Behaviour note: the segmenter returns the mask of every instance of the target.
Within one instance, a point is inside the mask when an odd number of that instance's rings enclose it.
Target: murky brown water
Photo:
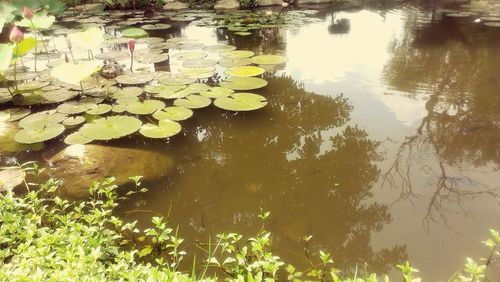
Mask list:
[[[447,18],[424,8],[403,6],[388,10],[366,9],[348,12],[321,11],[323,21],[289,29],[267,29],[248,37],[235,37],[222,30],[187,25],[179,30],[181,34],[211,45],[223,41],[243,49],[264,53],[283,52],[289,59],[286,68],[266,77],[270,85],[254,92],[268,97],[270,103],[264,110],[243,114],[228,113],[212,108],[197,111],[192,119],[184,123],[183,135],[174,137],[168,144],[137,139],[133,145],[166,152],[178,165],[175,172],[158,183],[147,183],[150,192],[132,198],[121,206],[119,213],[128,220],[139,219],[143,225],[152,214],[144,210],[170,217],[171,223],[180,227],[180,234],[186,239],[188,252],[197,251],[193,244],[196,240],[208,241],[209,234],[233,231],[252,236],[260,229],[259,208],[272,212],[267,227],[273,234],[276,254],[297,265],[305,265],[302,236],[313,235],[311,250],[330,250],[338,267],[368,264],[368,269],[379,272],[390,270],[390,266],[409,259],[427,281],[446,280],[463,265],[466,255],[475,258],[489,256],[488,249],[479,242],[487,237],[489,228],[500,228],[499,213],[500,181],[500,32],[460,19]],[[333,23],[344,18],[350,22],[350,30],[343,29]],[[119,144],[132,146],[128,138]]]

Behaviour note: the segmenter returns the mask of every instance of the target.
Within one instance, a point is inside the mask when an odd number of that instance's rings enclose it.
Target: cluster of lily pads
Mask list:
[[[38,144],[65,135],[64,142],[68,144],[85,144],[93,141],[118,139],[138,132],[147,138],[168,138],[180,132],[182,127],[180,122],[191,117],[194,110],[213,105],[218,108],[230,111],[249,111],[264,108],[268,102],[265,96],[250,92],[267,86],[267,81],[260,77],[268,70],[285,63],[287,58],[278,54],[266,54],[258,55],[248,50],[236,50],[235,46],[223,44],[207,46],[192,39],[180,37],[161,38],[149,36],[148,30],[171,28],[168,24],[157,23],[149,22],[138,27],[128,27],[113,35],[96,26],[89,27],[85,30],[57,29],[46,27],[53,32],[50,36],[39,34],[36,45],[43,41],[46,47],[33,52],[32,48],[26,49],[26,57],[12,56],[9,61],[9,67],[2,76],[8,86],[0,89],[0,106],[5,109],[0,111],[0,123],[17,124],[13,140],[20,144]],[[131,59],[143,65],[135,69],[130,64],[130,71],[117,70],[111,77],[103,74],[112,65],[127,62]],[[143,66],[168,61],[179,68],[174,72],[151,71]],[[34,58],[45,62],[46,70],[33,72],[29,67]],[[107,47],[129,43],[129,50],[101,52]],[[97,17],[80,18],[83,23],[110,21]],[[62,39],[65,34],[66,47],[57,46],[54,41]],[[218,84],[209,79],[216,75],[223,78]],[[135,50],[135,43],[144,46]],[[13,65],[20,64],[16,70]],[[186,14],[180,16],[187,18]]]

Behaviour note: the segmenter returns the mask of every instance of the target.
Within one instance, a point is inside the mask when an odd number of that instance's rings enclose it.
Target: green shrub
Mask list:
[[[178,231],[170,228],[162,217],[152,217],[152,227],[141,231],[136,226],[136,222],[126,223],[111,214],[119,199],[112,177],[101,183],[95,183],[91,188],[91,198],[81,202],[70,202],[57,196],[57,183],[52,180],[36,187],[26,185],[28,192],[23,195],[16,195],[11,190],[0,195],[0,281],[173,281],[215,281],[217,272],[229,281],[268,281],[279,280],[300,281],[304,280],[327,281],[378,281],[378,277],[388,282],[388,277],[360,271],[350,275],[334,268],[332,256],[326,252],[320,251],[316,257],[309,256],[308,243],[312,236],[304,237],[306,254],[312,266],[301,272],[272,253],[272,234],[265,230],[265,222],[270,212],[261,212],[259,216],[263,222],[261,230],[252,238],[244,239],[242,235],[234,233],[218,234],[214,242],[197,245],[206,253],[199,263],[193,262],[192,268],[185,271],[178,268],[186,254],[182,249],[183,239],[178,236]],[[492,237],[483,243],[491,248],[491,254],[485,264],[481,265],[468,258],[463,271],[452,277],[451,281],[478,281],[484,278],[486,267],[500,256],[496,248],[500,241],[498,232],[491,230]],[[421,281],[414,276],[418,271],[407,262],[397,266],[401,270],[405,281]],[[28,172],[37,174],[41,171],[34,165]],[[139,187],[141,177],[132,177],[132,181]]]

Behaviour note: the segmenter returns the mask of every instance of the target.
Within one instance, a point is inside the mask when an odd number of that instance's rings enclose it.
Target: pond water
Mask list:
[[[261,221],[257,216],[261,208],[272,213],[265,227],[272,232],[275,254],[299,266],[307,266],[303,251],[304,235],[314,235],[309,247],[314,251],[325,249],[331,251],[337,268],[357,265],[376,272],[393,271],[391,265],[407,260],[420,270],[425,281],[445,281],[463,265],[466,257],[487,257],[490,253],[480,242],[487,238],[489,228],[500,229],[499,213],[500,181],[500,45],[498,29],[485,27],[469,18],[452,18],[427,8],[407,5],[384,8],[367,8],[349,11],[337,11],[323,7],[315,16],[318,20],[300,26],[263,28],[247,36],[239,36],[225,30],[185,23],[173,23],[175,35],[196,39],[206,45],[225,43],[260,54],[283,54],[289,59],[282,68],[262,76],[269,82],[265,88],[250,91],[267,97],[268,105],[261,110],[245,113],[228,112],[212,107],[196,111],[193,117],[183,123],[183,132],[167,141],[152,141],[139,136],[112,141],[111,145],[144,148],[164,153],[175,161],[176,169],[158,181],[144,183],[150,190],[124,202],[117,213],[127,220],[139,220],[144,227],[152,214],[160,214],[170,218],[171,225],[178,226],[189,253],[196,252],[195,241],[208,241],[209,234],[234,231],[251,237],[261,229]],[[65,147],[61,142],[52,142],[43,152],[17,155],[20,160],[35,159]],[[161,63],[154,66],[160,70],[175,70],[175,65]],[[155,31],[152,36],[171,36],[171,32]]]

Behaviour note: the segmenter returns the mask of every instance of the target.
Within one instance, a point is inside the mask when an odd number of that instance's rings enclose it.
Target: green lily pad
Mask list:
[[[221,58],[223,59],[219,60],[219,65],[225,67],[233,67],[250,65],[252,64],[252,60],[249,58],[241,58],[237,59]]]
[[[260,55],[252,58],[252,61],[254,64],[265,65],[284,64],[283,63],[287,62],[288,59],[284,56],[278,55]]]
[[[269,83],[265,80],[260,78],[252,77],[231,77],[226,80],[220,83],[220,86],[227,88],[229,88],[235,90],[249,90],[261,88],[266,86]]]
[[[138,28],[129,28],[122,30],[121,33],[123,37],[134,38],[148,37],[149,36],[147,32],[145,30]]]
[[[143,93],[143,89],[139,87],[126,87],[117,90],[111,94],[110,95],[111,98],[116,99],[124,99],[133,97],[137,97]]]
[[[51,72],[51,75],[55,78],[63,82],[75,85],[80,85],[80,82],[88,78],[93,74],[100,70],[102,66],[102,62],[97,60],[89,61],[82,62],[78,64],[68,63],[61,64],[54,67]]]
[[[224,52],[219,55],[223,58],[231,59],[235,59],[248,58],[254,56],[255,53],[251,51],[243,50],[236,50],[234,51]]]
[[[157,98],[170,99],[174,99],[183,98],[191,94],[190,92],[183,89],[181,90],[175,91],[171,90],[167,90],[161,91],[161,92],[154,95]]]
[[[10,113],[4,111],[0,111],[0,122],[8,121],[9,120],[11,116]]]
[[[42,96],[44,100],[40,103],[45,104],[51,104],[63,102],[74,98],[79,95],[78,94],[77,92],[65,89],[56,89],[58,90],[54,90],[41,93],[40,96]]]
[[[215,68],[213,67],[207,67],[205,68],[181,68],[180,67],[179,72],[191,78],[200,79],[212,77],[215,73]]]
[[[165,39],[158,37],[147,37],[145,38],[140,38],[136,40],[137,45],[138,44],[142,44],[144,43],[149,44],[153,44],[160,43],[165,41]]]
[[[112,106],[107,104],[97,104],[99,105],[94,105],[91,109],[87,110],[86,113],[92,115],[102,115],[107,113],[111,111],[112,110]]]
[[[187,108],[192,109],[196,109],[203,108],[209,106],[212,102],[210,98],[198,95],[189,95],[184,98],[180,98],[175,100],[174,103],[175,106]]]
[[[17,89],[21,92],[37,90],[46,86],[50,84],[50,82],[38,80],[33,80],[35,81],[31,81],[23,83],[18,85]]]
[[[40,11],[42,12],[35,13],[32,18],[33,19],[29,20],[25,18],[15,24],[18,26],[38,29],[46,29],[50,27],[51,27],[55,20],[55,16],[48,16],[46,11]]]
[[[145,92],[155,94],[161,93],[162,91],[166,91],[175,92],[183,89],[187,86],[183,85],[146,85],[144,89]]]
[[[213,45],[203,48],[204,51],[207,51],[217,53],[227,52],[232,51],[236,49],[236,47],[231,45],[226,45],[221,44],[217,45]]]
[[[177,134],[182,130],[181,125],[177,122],[169,120],[160,120],[158,126],[153,124],[146,124],[142,126],[139,132],[144,136],[150,138],[168,138],[173,136]]]
[[[75,33],[67,35],[69,39],[73,45],[81,47],[88,49],[99,49],[104,41],[104,31],[101,29],[96,27],[92,27],[84,31]]]
[[[166,106],[164,102],[157,100],[147,100],[143,102],[135,102],[131,103],[126,106],[126,111],[132,114],[142,115],[146,115],[154,113],[155,111],[163,109]]]
[[[180,60],[197,60],[202,59],[208,56],[209,55],[205,52],[199,51],[194,51],[190,52],[183,52],[172,55],[172,59],[173,58]]]
[[[0,44],[0,74],[7,70],[10,64],[12,56],[13,50],[13,49],[12,45],[8,44]]]
[[[231,111],[247,111],[256,110],[262,108],[267,105],[267,101],[265,97],[256,94],[250,93],[236,93],[228,97],[217,98],[214,102],[214,105],[219,108]]]
[[[140,63],[144,64],[148,64],[159,63],[168,60],[169,56],[167,53],[154,54],[148,53],[150,54],[142,54],[135,57],[135,60]]]
[[[134,117],[117,115],[119,116],[112,116],[110,117],[97,119],[90,123],[84,124],[79,131],[81,135],[89,139],[96,140],[106,140],[117,139],[122,137],[127,136],[139,130],[143,123],[138,119]]]
[[[64,120],[63,120],[62,124],[70,127],[79,125],[85,122],[85,118],[81,116],[77,116],[73,117],[69,117]]]
[[[209,59],[201,59],[199,60],[187,60],[183,62],[183,67],[188,68],[201,68],[212,67],[216,65],[217,63],[217,61]]]
[[[35,91],[31,92],[18,94],[12,98],[12,101],[14,105],[21,106],[29,106],[33,105],[42,104],[45,100],[42,95],[42,91]]]
[[[181,44],[170,42],[158,42],[160,43],[155,43],[148,46],[151,49],[161,49],[163,50],[175,48]]]
[[[159,78],[158,77],[159,82],[164,84],[171,85],[179,85],[177,86],[184,85],[194,83],[196,80],[196,78],[189,77],[185,75],[174,75],[176,76],[171,75],[169,76],[163,76]]]
[[[185,120],[189,118],[193,115],[193,111],[190,109],[182,107],[173,106],[171,107],[167,107],[161,110],[156,112],[152,115],[155,119],[160,120],[168,119],[171,120],[176,121],[180,121]]]
[[[32,114],[20,120],[18,124],[21,127],[27,129],[38,129],[43,128],[49,125],[59,123],[68,117],[64,114],[58,113],[54,110],[47,110],[49,111],[44,111]]]
[[[206,90],[210,89],[210,86],[206,84],[202,83],[195,83],[188,85],[188,86],[185,90],[192,94],[199,93]]]
[[[77,131],[65,137],[64,142],[65,144],[72,145],[82,145],[87,144],[93,141],[93,140],[81,135],[79,131]]]
[[[14,136],[14,140],[19,143],[24,144],[33,144],[43,142],[57,137],[64,132],[65,128],[62,124],[56,123],[50,124],[44,127],[33,129],[31,128],[27,129],[23,129],[17,132]]]
[[[62,104],[57,107],[57,111],[60,113],[67,114],[78,114],[83,113],[95,106],[95,103],[81,102],[68,102],[63,104]]]
[[[130,85],[135,85],[144,84],[153,80],[154,76],[150,73],[135,73],[133,74],[123,74],[116,77],[115,79],[119,84]]]
[[[34,48],[37,44],[37,42],[35,38],[31,37],[26,37],[16,45],[18,46],[13,48],[13,52],[15,56],[19,57],[23,56]]]
[[[238,77],[244,77],[257,76],[262,74],[266,71],[262,68],[253,66],[242,66],[238,67],[233,67],[228,69],[225,73],[228,75]]]
[[[167,24],[159,23],[155,24],[150,24],[142,25],[141,28],[145,30],[163,30],[171,28],[171,25]]]
[[[1,116],[3,112],[3,115],[7,115],[9,116],[8,122],[13,122],[21,119],[27,116],[31,113],[31,110],[26,108],[19,108],[15,107],[17,108],[12,108],[6,109],[0,112],[0,116]]]
[[[201,43],[185,43],[180,45],[176,48],[183,50],[191,50],[202,49],[205,45]]]
[[[0,192],[11,190],[20,185],[24,183],[26,177],[26,173],[24,170],[15,168],[9,169],[11,168],[8,169],[0,170]]]
[[[210,98],[216,98],[227,97],[234,93],[235,92],[231,89],[222,87],[211,87],[211,88],[201,92],[200,95],[203,96]]]

